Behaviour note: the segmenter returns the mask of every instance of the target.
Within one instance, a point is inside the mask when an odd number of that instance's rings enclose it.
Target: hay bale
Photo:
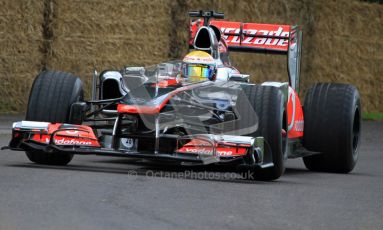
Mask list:
[[[269,1],[253,0],[234,1],[218,0],[200,0],[186,1],[158,0],[154,1],[116,0],[107,1],[99,0],[53,0],[51,20],[48,25],[44,18],[44,1],[20,0],[9,1],[0,0],[0,49],[0,95],[2,99],[0,103],[0,112],[19,111],[24,110],[30,86],[35,75],[44,67],[71,72],[83,78],[88,88],[92,69],[118,69],[125,65],[150,65],[169,59],[180,58],[187,53],[188,27],[187,11],[198,9],[211,9],[224,12],[228,20],[265,23],[298,24],[303,25],[304,36],[301,85],[304,92],[313,82],[348,82],[356,85],[361,92],[364,111],[383,112],[382,88],[380,86],[382,75],[383,44],[380,39],[383,34],[382,23],[383,5],[363,2],[355,0],[342,0],[334,1],[320,0],[316,1],[306,0],[297,1],[289,0],[284,1],[274,0]],[[242,72],[251,74],[254,82],[270,80],[287,81],[286,59],[282,56],[255,54],[232,53],[232,62]],[[43,24],[52,32],[51,37],[44,35]]]
[[[41,1],[18,0],[14,1],[0,0],[0,19],[0,45],[1,49],[0,56],[0,99],[0,113],[12,113],[24,111],[28,100],[29,90],[34,78],[41,68],[42,55],[40,49],[42,41],[41,33],[42,35],[43,9],[43,5]]]
[[[316,11],[316,17],[315,32],[312,43],[313,43],[311,55],[308,57],[311,61],[311,67],[310,71],[305,72],[305,87],[317,81],[350,83],[357,86],[361,94],[363,110],[373,112],[383,112],[383,90],[379,83],[383,81],[383,68],[381,64],[383,60],[383,43],[380,39],[383,34],[383,30],[381,26],[383,17],[383,5],[366,3],[358,1],[349,1],[345,0],[335,1],[328,1],[322,0],[315,3]]]
[[[168,30],[172,20],[169,16],[170,9],[168,1],[152,1],[148,0],[140,1],[86,1],[70,0],[57,2],[55,11],[56,17],[53,26],[54,34],[52,46],[52,55],[48,61],[48,67],[52,69],[58,69],[71,72],[83,78],[86,83],[86,86],[89,90],[90,76],[94,67],[100,70],[105,69],[117,69],[121,68],[125,65],[144,65],[153,64],[166,59],[168,55],[169,45],[169,37]]]

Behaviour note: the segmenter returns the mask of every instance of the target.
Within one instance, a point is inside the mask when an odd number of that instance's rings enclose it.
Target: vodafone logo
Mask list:
[[[186,152],[199,154],[212,155],[212,151],[208,149],[202,148],[186,148],[186,150],[185,148]]]
[[[92,142],[88,141],[82,141],[74,139],[69,139],[63,138],[61,139],[57,139],[55,140],[55,144],[60,145],[92,145]]]
[[[211,155],[213,154],[212,150],[204,148],[187,148],[186,147],[185,152],[199,154],[207,155]],[[233,155],[233,152],[231,151],[217,150],[218,155],[223,156],[229,156]]]

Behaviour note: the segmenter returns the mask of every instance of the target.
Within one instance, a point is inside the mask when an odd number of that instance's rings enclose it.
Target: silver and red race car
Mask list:
[[[74,154],[92,154],[110,156],[128,157],[175,162],[185,165],[229,164],[253,172],[257,180],[273,180],[279,178],[285,170],[284,164],[287,158],[302,157],[307,168],[312,170],[347,173],[353,169],[357,161],[360,137],[361,109],[359,94],[355,87],[347,84],[319,83],[309,88],[303,107],[299,98],[299,83],[302,33],[298,26],[234,22],[219,20],[224,18],[224,14],[211,11],[194,11],[189,13],[191,17],[189,46],[194,53],[193,60],[209,62],[209,68],[203,70],[201,65],[194,65],[192,71],[209,75],[205,80],[192,81],[184,76],[190,73],[188,58],[180,61],[170,61],[147,67],[125,67],[121,70],[107,70],[100,73],[94,72],[91,101],[84,101],[83,84],[79,78],[69,73],[54,71],[44,71],[37,76],[32,87],[25,120],[13,123],[12,139],[6,148],[24,151],[32,162],[42,164],[65,165],[71,161]],[[250,76],[241,73],[230,64],[229,51],[238,51],[287,55],[288,82],[265,82],[261,84],[249,83]]]

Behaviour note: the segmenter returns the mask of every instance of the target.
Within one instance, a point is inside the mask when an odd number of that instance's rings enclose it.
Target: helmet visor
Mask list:
[[[214,66],[210,65],[196,64],[192,64],[184,63],[183,73],[186,78],[188,78],[196,80],[201,80],[201,81],[210,79],[212,76],[214,72]]]

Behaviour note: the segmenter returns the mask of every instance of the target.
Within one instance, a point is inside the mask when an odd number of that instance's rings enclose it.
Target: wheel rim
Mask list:
[[[352,139],[353,154],[353,158],[356,159],[357,157],[357,153],[360,134],[360,113],[358,108],[356,108],[354,116],[353,126]]]

